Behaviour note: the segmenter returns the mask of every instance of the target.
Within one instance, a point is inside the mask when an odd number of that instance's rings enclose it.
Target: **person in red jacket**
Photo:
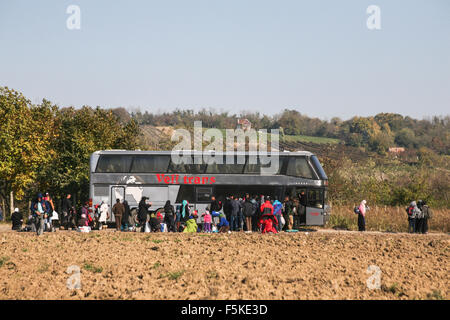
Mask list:
[[[270,213],[271,214],[273,214],[274,209],[270,201],[270,197],[268,196],[265,197],[265,202],[262,204],[260,208],[261,212],[262,215]]]
[[[276,230],[275,226],[278,225],[278,221],[275,215],[271,214],[265,214],[263,215],[262,216],[259,225],[260,225],[261,231],[262,234],[267,233],[278,233],[277,228]]]
[[[258,224],[262,233],[267,233],[271,232],[273,233],[277,233],[277,232],[274,226],[278,224],[278,222],[276,218],[273,214],[274,211],[273,206],[270,201],[270,197],[268,195],[266,198],[265,196],[265,201],[261,206],[260,208],[261,212],[261,218]]]

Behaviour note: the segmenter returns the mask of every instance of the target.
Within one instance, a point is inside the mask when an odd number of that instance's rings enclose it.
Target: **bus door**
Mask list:
[[[112,213],[112,208],[116,202],[116,199],[123,200],[125,199],[125,187],[123,186],[112,186],[111,189],[111,193],[110,202],[111,200],[110,207],[110,219],[113,223],[115,221],[114,216]]]
[[[296,196],[299,201],[299,222],[301,225],[305,225],[306,223],[306,217],[307,197],[307,189],[305,188],[299,188],[298,187]]]
[[[306,225],[324,225],[324,189],[316,188],[312,188],[308,190],[307,196],[306,217]]]

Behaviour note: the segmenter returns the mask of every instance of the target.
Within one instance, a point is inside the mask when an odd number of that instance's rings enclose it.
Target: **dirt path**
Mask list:
[[[67,232],[46,233],[38,238],[35,234],[11,232],[0,225],[0,299],[240,299],[428,299],[449,297],[449,235],[443,234],[416,235],[373,232],[364,233],[321,229],[314,231],[274,235],[246,234],[241,233],[217,234],[117,233],[113,231],[96,231],[86,234]],[[80,268],[81,289],[67,289],[67,280],[71,275],[66,273],[67,268],[74,265]],[[368,289],[367,281],[376,287],[378,274],[381,288]]]

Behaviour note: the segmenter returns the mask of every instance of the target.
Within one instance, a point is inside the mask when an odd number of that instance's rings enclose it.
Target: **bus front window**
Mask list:
[[[324,190],[322,189],[309,189],[308,191],[307,204],[308,207],[312,207],[321,209],[323,208],[324,198]]]

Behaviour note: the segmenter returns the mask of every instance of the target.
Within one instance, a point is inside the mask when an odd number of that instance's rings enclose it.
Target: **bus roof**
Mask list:
[[[96,151],[92,154],[101,155],[171,155],[173,151],[178,154],[185,154],[198,155],[209,154],[226,155],[230,154],[237,155],[258,155],[261,153],[252,151],[252,152],[247,151],[243,152],[242,151],[228,152],[203,151],[189,150],[158,151],[152,151],[130,150],[99,150],[101,151]],[[287,151],[277,152],[272,152],[268,151],[266,155],[273,156],[310,156],[315,155],[308,151],[299,151],[291,152]]]

